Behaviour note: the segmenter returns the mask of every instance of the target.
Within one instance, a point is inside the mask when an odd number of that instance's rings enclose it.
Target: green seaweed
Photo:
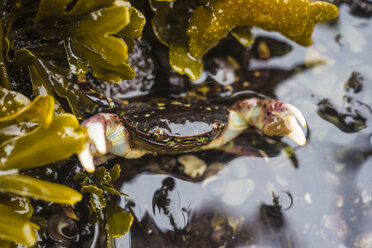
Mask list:
[[[30,50],[24,49],[17,50],[15,57],[11,62],[13,67],[18,67],[27,66],[29,71],[30,78],[34,96],[47,94],[54,97],[56,93],[60,97],[66,99],[73,114],[78,117],[82,117],[82,109],[88,112],[93,112],[96,106],[84,95],[80,91],[78,85],[74,82],[73,75],[69,69],[55,64],[49,57],[61,57],[60,50],[64,48],[60,46],[57,51],[55,47],[47,46],[41,46]],[[55,103],[56,113],[60,114],[65,112],[65,111],[57,100]],[[29,63],[25,64],[25,61],[30,61]]]
[[[4,87],[8,88],[9,89],[11,88],[8,74],[6,64],[6,60],[5,62],[4,56],[2,52],[0,52],[0,81]],[[0,51],[3,51],[4,49],[4,39],[2,38],[3,30],[3,24],[1,20],[0,23]]]
[[[37,167],[52,162],[68,158],[73,154],[79,151],[85,143],[87,136],[85,128],[80,126],[75,116],[68,114],[63,114],[53,118],[54,110],[54,100],[51,96],[45,95],[37,97],[33,102],[14,113],[10,115],[0,118],[0,132],[5,134],[7,130],[6,126],[16,125],[18,122],[21,126],[25,121],[31,121],[38,120],[39,126],[24,134],[13,137],[4,141],[0,144],[0,154],[2,158],[0,162],[0,170],[21,169],[25,169]],[[53,140],[52,144],[49,140]],[[10,111],[13,108],[9,107]]]
[[[124,236],[129,230],[132,224],[134,219],[132,215],[129,213],[124,211],[121,207],[116,204],[114,204],[109,207],[108,214],[110,216],[107,223],[106,230],[109,236],[113,237],[115,238]]]
[[[194,80],[200,77],[203,69],[202,57],[223,38],[230,34],[241,44],[246,47],[252,45],[254,40],[249,27],[258,27],[268,31],[276,31],[290,39],[306,47],[312,43],[311,36],[316,23],[333,19],[339,15],[337,7],[327,2],[303,0],[282,0],[278,1],[262,0],[218,0],[210,1],[206,0],[197,2],[193,1],[165,1],[149,0],[155,15],[152,21],[153,30],[160,42],[169,47],[169,61],[172,68],[180,74],[185,74]]]
[[[134,77],[135,73],[127,63],[128,57],[128,48],[124,41],[112,35],[123,29],[130,22],[130,18],[129,8],[124,6],[111,7],[96,11],[85,17],[78,22],[71,25],[71,28],[62,32],[66,32],[66,37],[71,38],[65,43],[72,48],[67,50],[69,54],[69,58],[78,58],[79,62],[85,65],[90,65],[94,76],[108,82],[117,82],[123,79],[130,79]],[[69,59],[70,69],[72,72],[78,74],[87,73],[87,67],[79,67],[79,63],[74,63],[76,60]]]
[[[125,42],[116,35],[128,38],[134,38],[140,36],[145,22],[144,16],[137,10],[131,6],[129,1],[119,1],[107,0],[103,1],[93,0],[88,1],[84,0],[77,1],[73,8],[68,12],[65,11],[67,6],[72,0],[62,1],[42,0],[39,6],[39,10],[35,18],[36,23],[42,23],[46,21],[52,21],[69,25],[55,25],[59,36],[63,39],[71,72],[75,74],[81,74],[89,72],[88,66],[90,66],[93,74],[96,77],[109,82],[117,82],[123,79],[129,79],[134,77],[135,73],[127,63],[128,57],[128,48]]]
[[[102,209],[106,207],[106,203],[107,199],[105,194],[106,192],[111,195],[118,195],[127,196],[127,195],[116,190],[114,186],[110,183],[115,181],[119,177],[120,173],[120,166],[117,164],[108,170],[104,167],[99,167],[95,170],[94,174],[89,175],[80,172],[75,175],[74,179],[82,184],[81,193],[90,193],[90,206],[92,211],[95,212]]]
[[[32,207],[27,197],[31,197],[51,202],[63,204],[74,204],[82,199],[82,194],[66,186],[19,174],[18,170],[28,169],[44,165],[48,163],[64,159],[79,151],[84,146],[87,136],[86,129],[80,126],[75,116],[70,114],[64,114],[54,117],[54,98],[48,95],[37,96],[32,102],[26,97],[19,93],[0,87],[0,102],[3,106],[0,118],[0,190],[1,194],[0,205],[0,239],[5,241],[4,245],[9,245],[6,241],[18,243],[32,247],[36,242],[36,232],[38,226],[27,220],[32,216]]]
[[[35,198],[50,202],[58,203],[63,204],[74,204],[78,202],[82,199],[82,195],[78,192],[66,186],[53,183],[33,178],[33,177],[15,174],[5,175],[0,176],[0,192],[6,193],[10,193],[22,196]]]
[[[2,110],[0,113],[0,118],[3,118],[10,115],[15,113],[31,102],[27,97],[20,93],[13,91],[0,87],[0,105],[2,106]]]
[[[61,66],[55,65],[52,61],[40,59],[37,60],[34,66],[29,67],[31,80],[33,87],[34,93],[37,89],[41,94],[49,94],[53,96],[55,94],[66,99],[71,109],[73,114],[78,117],[82,117],[82,109],[88,112],[93,112],[95,108],[95,104],[88,99],[80,90],[77,83],[74,82],[72,74],[69,69]],[[57,106],[60,113],[62,108]]]
[[[146,23],[146,20],[143,14],[135,8],[134,7],[130,7],[129,11],[130,15],[130,21],[128,25],[126,26],[120,31],[116,34],[122,37],[129,38],[137,38],[141,36],[142,35],[142,31]]]
[[[0,128],[3,128],[7,126],[12,125],[29,120],[34,120],[38,123],[45,128],[48,128],[52,122],[54,117],[54,100],[50,96],[44,95],[36,97],[34,101],[27,105],[17,111],[11,110],[11,108],[6,112],[10,115],[0,118]]]
[[[33,208],[28,197],[23,197],[16,195],[4,194],[0,194],[0,204],[2,204],[12,208],[13,209],[15,213],[19,214],[27,218],[27,219],[31,218],[31,217],[33,213]]]
[[[90,72],[96,77],[108,82],[114,83],[124,79],[131,79],[136,74],[128,64],[128,47],[124,39],[132,45],[132,39],[139,37],[146,22],[145,17],[127,1],[123,0],[65,0],[61,1],[51,0],[32,1],[24,0],[17,0],[12,3],[9,13],[2,20],[0,31],[0,48],[5,52],[0,55],[0,73],[1,85],[8,89],[12,89],[9,78],[9,71],[14,72],[23,68],[28,68],[32,83],[33,91],[35,95],[47,94],[61,97],[67,100],[70,109],[59,102],[55,106],[59,114],[71,110],[78,118],[83,116],[82,110],[92,113],[96,105],[81,93],[73,76]],[[32,40],[32,42],[18,42],[23,39]]]
[[[55,161],[66,159],[80,150],[85,143],[86,137],[86,133],[85,128],[79,126],[78,122],[74,116],[69,114],[64,114],[56,117],[53,121],[48,129],[38,128],[35,130],[22,136],[19,136],[2,143],[0,147],[0,152],[2,159],[0,163],[0,168],[7,170],[16,168],[23,169],[27,169],[36,167]]]
[[[261,28],[268,31],[276,31],[290,39],[304,46],[308,46],[312,44],[311,36],[314,28],[317,23],[333,19],[338,16],[338,10],[336,6],[329,3],[320,1],[298,0],[281,0],[277,1],[263,0],[219,0],[215,1],[208,1],[208,8],[201,6],[194,10],[187,32],[190,39],[189,45],[191,54],[198,58],[202,56],[209,50],[216,45],[219,40],[223,38],[236,27],[247,26],[253,26]]]
[[[230,33],[242,46],[247,47],[248,47],[254,43],[254,40],[253,35],[251,32],[251,28],[246,26],[241,26],[243,27],[237,27],[230,31]]]
[[[201,59],[198,59],[192,56],[189,52],[186,44],[170,44],[169,47],[169,61],[172,68],[181,75],[186,74],[190,79],[195,80],[199,78],[203,70],[203,66],[202,61]]]
[[[197,5],[197,1],[187,1],[189,2],[181,1],[172,2],[166,1],[159,1],[151,0],[150,2],[152,9],[155,13],[152,23],[153,30],[160,42],[169,47],[169,61],[172,68],[180,74],[185,74],[193,80],[199,78],[203,70],[202,59],[197,58],[192,56],[188,48],[188,38],[186,35],[186,30],[188,26],[188,21],[191,16],[191,6]]]
[[[31,246],[35,245],[36,241],[36,234],[35,230],[39,229],[37,225],[27,220],[27,218],[19,214],[15,213],[11,207],[1,204],[0,205],[0,239],[5,240],[13,241],[27,246]],[[9,243],[6,245],[10,245]]]
[[[93,174],[88,175],[80,172],[75,175],[74,179],[82,184],[81,193],[85,193],[89,194],[90,200],[90,209],[92,214],[102,223],[106,223],[104,227],[106,229],[109,239],[124,236],[129,230],[133,221],[133,216],[116,204],[118,203],[112,202],[111,196],[117,195],[122,196],[127,196],[127,195],[116,190],[114,186],[111,183],[118,179],[121,171],[119,164],[115,164],[112,168],[108,170],[104,167],[98,167]]]

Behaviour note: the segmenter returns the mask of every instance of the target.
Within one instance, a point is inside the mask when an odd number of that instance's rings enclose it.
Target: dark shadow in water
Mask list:
[[[273,204],[268,204],[262,203],[251,217],[246,219],[242,217],[232,214],[228,215],[225,209],[213,203],[194,213],[192,218],[185,228],[181,229],[176,228],[172,231],[163,231],[158,228],[149,214],[146,212],[140,222],[136,219],[135,224],[131,230],[131,243],[132,247],[193,247],[197,248],[228,247],[244,247],[248,245],[269,245],[269,247],[300,247],[301,242],[298,234],[288,226],[278,197],[273,194]],[[172,222],[171,215],[167,210],[169,221]],[[164,179],[169,181],[169,178]]]

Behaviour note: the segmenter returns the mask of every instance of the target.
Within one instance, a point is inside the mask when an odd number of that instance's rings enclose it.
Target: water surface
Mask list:
[[[294,48],[288,55],[265,60],[251,60],[250,70],[273,68],[288,70],[304,62],[319,61],[323,63],[280,82],[273,91],[279,100],[291,103],[299,108],[307,118],[310,134],[307,144],[300,148],[288,139],[284,140],[294,148],[298,164],[297,168],[284,152],[273,158],[263,158],[243,156],[233,157],[214,151],[204,154],[194,154],[204,160],[208,167],[198,167],[201,177],[195,173],[188,177],[179,176],[176,156],[155,158],[143,164],[134,164],[130,161],[121,160],[122,170],[126,175],[121,191],[131,195],[122,202],[122,206],[133,211],[135,222],[129,234],[117,241],[117,247],[339,247],[372,247],[372,205],[371,113],[369,108],[372,104],[372,19],[351,16],[349,6],[341,5],[339,20],[330,25],[318,25],[313,35],[314,45],[307,48],[301,47],[276,34],[255,30],[255,34],[282,40],[290,44]],[[340,112],[358,113],[366,119],[365,128],[357,132],[347,133],[318,115],[318,102],[326,98]],[[363,78],[363,88],[361,92],[346,91],[343,86],[353,72],[358,72]],[[348,110],[345,96],[352,99]],[[346,123],[354,122],[350,116],[344,119]]]

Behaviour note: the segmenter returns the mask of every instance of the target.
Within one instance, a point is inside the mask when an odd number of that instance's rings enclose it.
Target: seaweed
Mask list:
[[[192,1],[185,1],[179,0],[175,2],[159,1],[150,0],[152,10],[156,13],[152,21],[152,25],[154,33],[160,42],[169,47],[169,61],[172,68],[179,74],[185,74],[193,80],[199,78],[203,70],[202,58],[201,60],[191,55],[188,48],[188,38],[186,34],[188,23],[188,21],[192,14],[192,7],[198,6],[198,2],[194,0]]]
[[[38,225],[28,220],[34,214],[29,197],[60,204],[75,204],[82,199],[82,194],[67,186],[38,179],[24,174],[24,170],[31,169],[70,158],[84,147],[87,137],[86,129],[80,125],[76,117],[82,117],[87,112],[93,112],[96,106],[80,92],[75,75],[85,74],[91,72],[93,76],[113,83],[123,79],[128,79],[134,77],[134,72],[128,64],[128,47],[124,39],[128,42],[140,36],[145,22],[144,16],[127,1],[74,1],[70,0],[64,1],[43,0],[39,1],[18,0],[3,4],[3,17],[0,24],[0,47],[2,52],[0,56],[0,101],[1,105],[0,120],[0,195],[0,238],[1,246],[11,246],[13,242],[28,246],[36,245]],[[125,225],[118,225],[115,220],[109,220],[107,225],[113,238],[127,233],[133,217],[122,209],[110,205],[107,211],[114,216],[125,216],[128,220]],[[121,194],[106,182],[102,187],[108,192]],[[29,80],[24,78],[23,86],[17,75],[23,75],[28,72]],[[27,93],[27,83],[32,86],[32,94]],[[27,96],[12,89],[22,90]]]
[[[0,55],[0,75],[2,86],[8,89],[13,89],[9,77],[12,72],[26,68],[29,72],[32,83],[33,95],[47,94],[57,97],[57,112],[72,111],[78,118],[83,116],[82,110],[92,113],[96,106],[80,92],[74,76],[91,72],[94,76],[107,82],[116,83],[123,79],[130,79],[134,77],[135,73],[128,63],[128,47],[127,42],[139,37],[145,24],[145,17],[127,1],[99,0],[90,1],[82,0],[77,1],[67,0],[63,1],[43,0],[38,3],[37,1],[17,0],[12,3],[9,13],[3,19],[0,30],[0,47],[5,53]],[[64,107],[58,97],[64,98],[69,104],[68,108]]]
[[[231,34],[242,46],[249,47],[254,41],[251,31],[251,27],[258,27],[268,31],[276,31],[303,46],[308,46],[312,44],[311,35],[316,24],[336,18],[339,14],[336,6],[323,1],[293,0],[284,1],[250,0],[182,1],[162,1],[150,0],[151,6],[155,14],[152,23],[154,32],[160,42],[169,47],[169,61],[172,68],[180,74],[185,74],[194,80],[199,78],[203,70],[202,57],[222,39]]]
[[[196,57],[190,53],[188,41],[187,30],[193,9],[199,6],[199,1],[185,1],[179,0],[175,2],[169,1],[161,1],[151,0],[150,2],[152,9],[155,13],[155,15],[152,21],[152,25],[154,33],[160,42],[169,47],[169,63],[173,70],[182,75],[186,74],[190,79],[195,80],[199,78],[203,70],[203,63],[202,58]],[[232,34],[242,45],[247,47],[253,43],[253,38],[249,27],[240,27],[233,30]]]
[[[78,124],[76,117],[71,114],[62,114],[54,117],[54,100],[51,96],[43,95],[36,97],[32,102],[26,97],[19,93],[0,87],[0,101],[3,107],[0,116],[0,190],[1,194],[0,209],[0,239],[10,242],[15,242],[32,247],[36,242],[36,231],[39,227],[28,220],[32,214],[32,208],[29,203],[28,196],[46,201],[63,204],[74,204],[82,199],[82,194],[66,186],[41,180],[36,178],[20,174],[18,170],[23,170],[38,167],[56,161],[65,159],[82,149],[87,137],[86,130]]]
[[[95,170],[94,174],[77,173],[74,178],[74,179],[82,184],[81,193],[89,194],[90,202],[89,208],[92,216],[100,223],[107,223],[104,227],[107,232],[109,238],[115,238],[124,236],[129,230],[133,221],[133,216],[122,208],[116,203],[112,199],[113,196],[129,196],[116,190],[112,183],[117,180],[121,173],[120,165],[116,164],[108,170],[104,167],[100,167]]]
[[[372,110],[370,106],[362,101],[362,93],[364,77],[358,72],[353,71],[350,76],[344,84],[344,88],[345,94],[343,97],[342,107],[335,104],[330,100],[326,98],[322,99],[317,103],[318,107],[318,111],[317,112],[320,117],[334,125],[342,131],[348,133],[353,133],[361,131],[367,127],[367,117],[372,114]]]
[[[129,79],[134,77],[134,72],[127,63],[128,55],[128,45],[119,37],[134,38],[140,36],[145,20],[142,14],[130,5],[130,1],[115,1],[111,0],[99,1],[86,1],[82,0],[78,1],[69,12],[65,11],[66,7],[72,0],[62,1],[44,0],[40,2],[39,9],[34,20],[37,24],[51,21],[55,24],[50,29],[56,30],[55,36],[59,36],[63,41],[70,69],[75,74],[80,74],[87,73],[89,65],[94,76],[109,82],[117,82],[123,79]]]
[[[0,241],[1,247],[11,247],[11,242],[7,241],[13,241],[25,245],[29,246],[33,246],[36,242],[36,235],[35,228],[37,231],[38,226],[32,222],[28,221],[28,218],[14,212],[13,208],[3,204],[0,204],[0,217],[1,221],[0,228],[0,238],[4,241]],[[19,231],[22,230],[22,232]]]
[[[8,113],[15,113],[0,118],[0,131],[1,139],[0,151],[1,157],[0,166],[0,170],[23,169],[34,168],[52,162],[68,158],[73,154],[77,152],[84,146],[87,136],[85,128],[80,126],[75,116],[71,114],[62,114],[54,118],[54,99],[50,96],[46,95],[42,95],[35,98],[33,102],[25,106],[16,112],[13,111],[14,107],[8,106]],[[53,139],[53,143],[49,142]]]
[[[208,7],[201,6],[194,10],[187,32],[190,39],[189,45],[191,54],[198,58],[202,56],[215,45],[220,39],[225,37],[233,28],[244,26],[253,26],[261,28],[268,31],[276,31],[290,39],[304,46],[308,46],[312,44],[311,35],[316,23],[327,21],[338,17],[338,11],[337,7],[329,3],[320,1],[298,0],[281,1],[255,0],[219,0],[217,1],[207,1]]]

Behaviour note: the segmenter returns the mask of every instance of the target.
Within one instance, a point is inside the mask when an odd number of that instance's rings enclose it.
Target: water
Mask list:
[[[339,247],[372,247],[372,180],[371,113],[367,106],[372,106],[372,19],[351,16],[349,7],[343,4],[340,8],[340,19],[332,25],[318,25],[313,35],[314,45],[306,49],[288,41],[293,47],[292,53],[264,61],[253,60],[250,69],[275,68],[288,69],[307,61],[322,60],[324,64],[305,71],[283,81],[273,90],[278,99],[291,103],[301,109],[309,124],[310,135],[307,146],[295,149],[295,155],[298,161],[297,169],[290,160],[283,152],[277,157],[271,158],[258,158],[242,156],[231,158],[217,152],[202,154],[205,164],[198,167],[201,177],[194,173],[192,177],[180,177],[175,166],[177,157],[156,158],[143,164],[135,165],[130,161],[119,160],[126,175],[121,191],[131,195],[121,202],[122,206],[132,210],[136,220],[129,234],[117,241],[117,247]],[[345,94],[364,104],[351,104],[352,111],[356,111],[366,118],[366,128],[356,133],[346,133],[322,118],[317,113],[319,101],[326,98],[340,110],[345,112]],[[362,93],[346,92],[343,86],[353,71],[359,72],[364,79]],[[285,41],[280,35],[255,30],[256,35],[263,35]],[[273,198],[278,197],[278,203],[273,202]],[[285,140],[293,147],[296,146],[288,140]],[[346,122],[351,122],[350,118],[346,118]]]

